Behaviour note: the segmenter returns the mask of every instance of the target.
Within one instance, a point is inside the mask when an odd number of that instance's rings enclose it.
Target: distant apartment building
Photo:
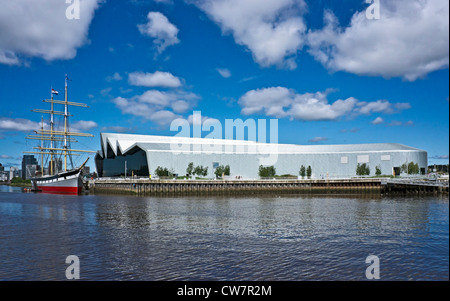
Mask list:
[[[34,164],[27,164],[26,166],[25,175],[25,179],[30,179],[36,175],[36,171],[38,171],[38,165]]]
[[[4,171],[0,171],[0,182],[7,182],[8,180],[8,173]]]
[[[21,175],[22,179],[28,179],[29,177],[28,173],[27,172],[27,165],[38,165],[38,163],[34,155],[24,155],[22,161],[22,173]],[[33,175],[34,177],[34,174]]]
[[[15,167],[10,167],[9,175],[8,176],[8,180],[12,180],[15,177],[21,177],[22,173],[20,172],[22,171]]]
[[[8,174],[5,170],[4,172],[4,167],[0,162],[0,182],[4,182],[8,181]]]

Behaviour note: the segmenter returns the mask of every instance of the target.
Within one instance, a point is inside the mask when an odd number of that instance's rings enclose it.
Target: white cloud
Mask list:
[[[339,131],[342,133],[355,133],[360,131],[360,129],[358,128],[353,128],[349,129],[343,129]]]
[[[391,122],[387,125],[390,126],[413,126],[414,124],[414,122],[410,120],[411,121],[403,122],[394,120],[394,121]]]
[[[391,114],[402,111],[403,110],[410,109],[411,105],[408,103],[397,103],[393,104],[391,103],[387,100],[378,100],[374,102],[360,102],[357,104],[358,108],[357,111],[361,114],[368,115],[374,113],[378,113]]]
[[[429,158],[433,159],[448,160],[450,158],[449,155],[436,155]]]
[[[285,108],[289,107],[293,101],[292,97],[296,94],[293,91],[283,87],[273,87],[269,88],[259,89],[249,91],[238,100],[238,103],[242,108],[241,114],[248,115],[265,112],[264,113],[269,116],[273,116],[279,118],[285,117],[288,115],[285,110]]]
[[[308,140],[309,142],[313,142],[313,143],[326,141],[329,139],[325,137],[315,137],[313,138]]]
[[[273,87],[249,91],[237,101],[242,108],[242,114],[247,115],[261,113],[278,118],[288,117],[292,119],[305,120],[309,121],[316,120],[335,120],[344,115],[351,112],[356,104],[357,100],[353,98],[349,98],[345,100],[339,100],[331,104],[327,101],[327,92],[323,92],[299,94],[292,90],[282,87]]]
[[[163,87],[174,88],[182,86],[181,80],[177,77],[173,76],[170,72],[163,72],[157,71],[153,73],[135,72],[129,74],[128,81],[130,85],[138,86],[151,87]]]
[[[106,81],[110,82],[113,81],[119,81],[123,79],[121,75],[117,72],[115,72],[112,76],[108,76],[106,79]]]
[[[242,108],[241,113],[245,115],[258,114],[262,114],[279,118],[287,118],[306,121],[329,120],[336,120],[344,116],[368,115],[374,113],[393,113],[408,107],[405,103],[393,104],[386,100],[380,100],[373,102],[362,102],[352,97],[343,100],[340,99],[330,104],[327,98],[331,90],[322,92],[299,94],[293,90],[283,87],[271,87],[262,89],[250,90],[239,99],[238,103]]]
[[[177,36],[179,31],[177,27],[171,23],[166,16],[159,12],[149,12],[147,16],[148,22],[145,24],[141,24],[137,26],[141,34],[146,35],[155,39],[154,43],[157,47],[158,53],[162,53],[168,46],[174,45],[180,42]]]
[[[94,121],[87,121],[81,120],[70,124],[70,127],[71,131],[81,132],[82,131],[89,131],[93,129],[94,128],[98,127],[98,124]]]
[[[174,112],[178,113],[182,113],[187,111],[191,106],[189,103],[189,102],[182,100],[176,100],[178,101],[174,101],[171,105],[171,109],[172,108]]]
[[[80,18],[77,20],[70,20],[66,18],[66,10],[68,6],[65,1],[57,0],[36,1],[32,0],[0,0],[0,63],[11,65],[18,65],[22,63],[22,57],[37,57],[50,61],[60,59],[71,59],[76,57],[77,49],[87,43],[88,30],[96,9],[97,9],[101,0],[84,0],[80,2]]]
[[[103,89],[100,91],[100,93],[101,95],[106,96],[112,91],[112,87],[108,87]]]
[[[0,50],[0,64],[13,65],[18,65],[20,64],[20,60],[19,59],[15,53],[7,50],[6,51],[1,49]]]
[[[331,104],[326,100],[326,96],[321,93],[316,93],[316,95],[307,94],[305,95],[299,95],[295,97],[295,101],[290,112],[291,118],[309,121],[318,120],[335,120],[351,112],[357,102],[356,99],[351,97],[344,100],[338,100]]]
[[[190,114],[187,119],[188,123],[192,125],[202,125],[203,125],[207,120],[210,125],[216,124],[220,124],[220,122],[218,119],[207,117],[209,116],[201,116],[201,120],[196,120],[200,122],[200,124],[196,123],[194,124],[194,115],[192,114]]]
[[[41,127],[41,123],[32,121],[27,119],[19,118],[12,118],[0,117],[0,131],[11,132],[15,131],[26,132],[38,131]],[[76,132],[89,131],[98,126],[98,124],[94,121],[90,121],[80,120],[70,124],[70,130]],[[64,127],[62,123],[61,125],[57,126],[55,130],[63,130]],[[44,123],[44,128],[48,129],[49,125],[46,123]]]
[[[173,4],[173,0],[153,0],[154,2],[159,3],[169,4]]]
[[[196,94],[190,92],[180,91],[169,91],[149,90],[141,95],[133,97],[137,102],[148,104],[160,109],[169,107],[180,113],[184,112],[191,108],[199,98]]]
[[[149,119],[157,124],[162,126],[166,126],[170,124],[173,120],[182,117],[179,115],[175,114],[171,111],[165,110],[161,110],[155,112],[149,116]]]
[[[114,99],[113,98],[113,103],[125,114],[129,114],[142,117],[149,119],[149,117],[154,111],[149,105],[140,103],[133,99],[127,99],[122,97],[118,97]]]
[[[221,76],[225,78],[227,78],[231,77],[231,73],[230,70],[229,70],[225,68],[218,68],[216,69]]]
[[[255,61],[262,66],[270,66],[275,65],[290,69],[296,69],[295,57],[298,51],[301,50],[304,44],[304,36],[306,29],[302,15],[306,10],[306,3],[302,0],[267,0],[263,1],[257,0],[194,0],[193,2],[209,16],[213,21],[219,25],[224,34],[232,34],[236,43],[244,46],[248,48],[252,54]]]
[[[106,126],[108,127],[103,127],[101,128],[101,132],[107,132],[124,133],[133,133],[134,131],[133,129],[125,127],[119,126]]]
[[[326,24],[323,29],[308,32],[308,43],[310,47],[310,53],[327,68],[333,71],[344,71],[361,75],[392,77],[402,77],[411,82],[433,71],[444,68],[449,67],[449,2],[436,0],[386,0],[380,2],[381,11],[379,20],[368,20],[365,10],[354,14],[348,27],[342,28],[334,14],[329,11],[325,12],[324,19]]]
[[[40,123],[25,119],[19,118],[12,118],[0,117],[0,130],[7,131],[16,131],[27,132],[40,129],[41,126]]]
[[[384,119],[380,117],[377,117],[376,119],[371,122],[371,123],[375,125],[384,123]]]
[[[169,91],[149,90],[142,94],[128,98],[118,97],[113,100],[113,103],[121,110],[123,114],[128,114],[141,117],[145,119],[156,123],[160,125],[167,125],[174,119],[182,117],[178,114],[184,113],[193,108],[199,98],[199,96],[191,92],[181,91]]]

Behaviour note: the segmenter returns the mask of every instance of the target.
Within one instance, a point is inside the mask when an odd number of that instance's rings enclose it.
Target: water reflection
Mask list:
[[[390,199],[384,198],[277,196],[227,198],[223,197],[193,197],[183,198],[102,196],[64,196],[14,192],[0,194],[0,256],[6,260],[0,267],[0,280],[25,279],[64,279],[65,257],[71,254],[77,254],[83,263],[82,277],[86,279],[195,280],[364,280],[365,259],[370,253],[379,256],[385,268],[382,272],[383,280],[432,279],[448,279],[448,199],[435,197],[415,199],[407,198]]]
[[[22,192],[23,190],[23,188],[19,187],[12,186],[6,185],[0,185],[0,192]]]

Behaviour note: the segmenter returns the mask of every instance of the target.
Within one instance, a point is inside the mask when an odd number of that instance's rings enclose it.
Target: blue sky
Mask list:
[[[29,0],[0,0],[0,123],[0,163],[7,166],[19,166],[22,152],[32,150],[32,143],[24,139],[40,121],[41,115],[29,111],[34,108],[46,108],[41,100],[49,97],[51,87],[62,93],[64,89],[64,73],[70,76],[69,100],[88,103],[89,109],[72,108],[74,129],[95,134],[94,138],[79,139],[78,148],[97,150],[100,146],[99,132],[119,132],[160,135],[175,135],[168,128],[174,118],[188,118],[195,111],[201,111],[202,116],[217,119],[222,122],[226,119],[279,119],[279,143],[308,144],[341,144],[395,142],[427,150],[430,164],[449,164],[449,1],[378,0],[379,6],[372,6],[363,0],[327,1],[279,0],[146,0],[112,1],[80,0],[77,19],[77,1],[68,4],[60,0],[33,1]],[[367,8],[379,9],[379,18],[368,18]]]

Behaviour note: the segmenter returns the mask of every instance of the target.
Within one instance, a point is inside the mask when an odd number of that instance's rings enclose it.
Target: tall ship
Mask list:
[[[85,103],[72,102],[68,100],[68,82],[69,80],[66,74],[65,83],[64,100],[58,100],[53,98],[60,93],[51,87],[51,98],[42,101],[50,104],[50,110],[38,109],[31,110],[33,112],[48,115],[50,119],[44,125],[44,119],[42,116],[40,129],[35,130],[34,134],[26,136],[26,139],[34,140],[38,140],[38,145],[33,147],[33,151],[23,152],[29,154],[37,154],[40,160],[40,169],[36,170],[25,170],[31,179],[32,186],[32,190],[48,193],[78,194],[82,192],[83,186],[83,178],[84,168],[89,158],[77,167],[75,166],[73,156],[80,156],[87,153],[95,153],[95,151],[76,149],[72,149],[72,144],[78,142],[75,138],[82,137],[93,137],[93,135],[70,130],[69,117],[74,116],[69,113],[69,107],[78,107],[85,108],[89,107]]]

